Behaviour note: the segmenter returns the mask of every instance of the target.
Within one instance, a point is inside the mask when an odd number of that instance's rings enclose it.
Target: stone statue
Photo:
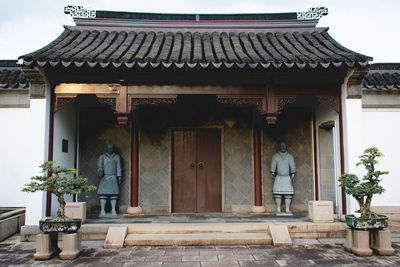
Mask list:
[[[116,205],[120,192],[119,188],[119,184],[121,184],[122,174],[121,163],[120,156],[114,152],[113,144],[107,142],[107,151],[99,157],[98,162],[98,173],[101,178],[102,176],[100,183],[98,187],[98,195],[100,199],[101,209],[99,216],[106,216],[105,209],[107,199],[109,199],[111,203],[111,216],[116,216]]]
[[[293,215],[290,211],[290,207],[291,201],[293,197],[294,192],[293,183],[296,173],[296,169],[294,159],[292,155],[287,152],[287,148],[285,142],[279,142],[279,151],[272,156],[271,163],[270,171],[274,181],[272,192],[273,193],[277,208],[276,209],[276,215]],[[281,212],[281,203],[283,198],[286,208],[285,212]]]

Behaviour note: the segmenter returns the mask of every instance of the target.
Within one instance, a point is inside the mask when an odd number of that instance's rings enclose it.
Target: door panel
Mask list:
[[[197,212],[218,212],[222,211],[221,206],[221,148],[220,129],[208,129],[199,131],[197,132],[197,160],[198,164],[197,175]]]
[[[196,198],[196,149],[195,151],[196,143],[196,132],[192,131],[174,131],[174,155],[173,172],[174,176],[173,183],[173,212],[192,212],[196,210],[197,201]]]
[[[178,130],[174,131],[173,180],[173,212],[222,212],[221,163],[221,133],[219,129],[200,129],[198,130]]]

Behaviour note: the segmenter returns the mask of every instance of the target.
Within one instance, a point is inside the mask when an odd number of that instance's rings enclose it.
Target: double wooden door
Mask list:
[[[221,185],[221,133],[220,129],[197,129],[195,130],[175,130],[173,136],[173,193],[173,212],[222,212]]]

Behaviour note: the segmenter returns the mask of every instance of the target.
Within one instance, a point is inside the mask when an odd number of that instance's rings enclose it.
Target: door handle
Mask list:
[[[191,169],[194,169],[195,167],[195,163],[191,163],[190,166]]]
[[[198,168],[202,169],[203,167],[204,169],[205,165],[203,162],[199,162],[198,164]]]

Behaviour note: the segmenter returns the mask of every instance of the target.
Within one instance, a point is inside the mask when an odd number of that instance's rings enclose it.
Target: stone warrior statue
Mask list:
[[[295,177],[296,171],[295,163],[292,155],[287,152],[287,148],[285,142],[279,142],[279,151],[272,156],[271,163],[270,171],[274,181],[272,192],[273,193],[277,208],[276,209],[276,215],[293,215],[290,211],[290,206],[291,202],[294,192],[293,185],[293,181]],[[282,198],[284,199],[285,203],[286,211],[281,213],[281,206]]]
[[[116,216],[116,205],[120,192],[119,188],[119,184],[121,184],[122,173],[120,156],[114,152],[113,144],[107,142],[107,151],[99,157],[98,162],[98,173],[101,178],[102,176],[98,189],[98,195],[100,199],[101,209],[99,216],[106,216],[105,210],[105,206],[108,198],[110,200],[112,209],[111,210],[111,216]]]

